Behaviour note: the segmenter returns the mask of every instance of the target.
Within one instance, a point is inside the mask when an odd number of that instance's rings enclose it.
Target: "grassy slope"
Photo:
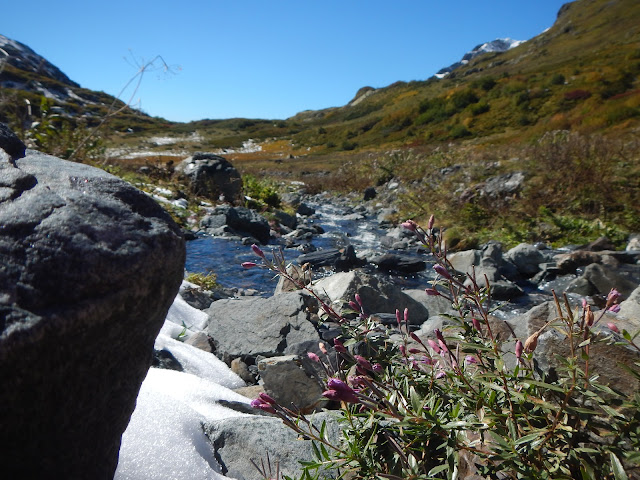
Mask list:
[[[395,176],[411,187],[401,200],[402,216],[423,217],[433,212],[460,226],[460,238],[482,240],[495,235],[511,242],[540,239],[559,242],[608,233],[622,238],[624,230],[638,230],[638,134],[640,122],[640,4],[634,0],[579,0],[563,9],[553,28],[507,53],[482,55],[444,79],[397,83],[377,90],[363,88],[348,106],[317,111],[307,111],[285,120],[225,119],[178,124],[128,111],[110,121],[110,145],[136,148],[152,136],[172,136],[182,139],[195,131],[200,136],[197,142],[182,140],[170,147],[156,146],[156,150],[202,151],[239,148],[249,137],[263,144],[262,152],[227,154],[243,172],[306,180],[313,188],[360,189]],[[494,175],[517,171],[526,172],[527,188],[509,202],[492,202],[476,197],[460,202],[461,194]],[[0,90],[0,119],[20,123],[19,96],[30,96],[33,105],[38,104],[35,93]],[[79,110],[77,104],[64,106],[69,113],[87,113],[99,117],[114,100],[106,94],[82,90],[81,94],[97,104]],[[156,155],[134,161],[124,160],[119,165],[164,162],[167,158]],[[20,71],[7,67],[0,75],[20,77]],[[551,131],[572,131],[572,135],[545,136]],[[454,166],[453,172],[443,176],[440,169]],[[26,74],[28,82],[45,80]]]

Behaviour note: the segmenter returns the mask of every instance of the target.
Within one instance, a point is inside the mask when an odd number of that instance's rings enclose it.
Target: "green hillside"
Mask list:
[[[92,147],[75,158],[90,155],[100,164],[115,164],[122,169],[136,169],[142,165],[162,165],[169,159],[194,151],[219,151],[232,160],[244,174],[304,180],[310,190],[360,190],[394,178],[404,185],[397,195],[400,210],[397,219],[438,214],[450,228],[451,243],[462,241],[461,245],[498,237],[508,242],[543,240],[551,242],[581,241],[603,233],[621,241],[629,231],[640,231],[639,191],[640,87],[640,3],[635,0],[580,0],[564,5],[551,29],[507,52],[482,54],[444,78],[395,83],[385,88],[362,87],[348,105],[317,111],[304,111],[288,119],[271,120],[249,119],[204,120],[188,123],[175,123],[141,114],[108,95],[77,88],[76,94],[86,102],[43,102],[34,89],[0,88],[0,121],[6,121],[40,148],[66,157],[79,137],[108,117]],[[524,176],[525,182],[507,198],[487,196],[483,184],[516,171]],[[17,86],[49,82],[53,89],[56,81],[6,65],[0,72],[2,85],[10,77]],[[26,130],[24,99],[30,99],[33,117],[41,119],[38,133]],[[123,153],[100,160],[106,148]],[[260,148],[243,149],[249,139]],[[42,125],[56,127],[48,132]]]

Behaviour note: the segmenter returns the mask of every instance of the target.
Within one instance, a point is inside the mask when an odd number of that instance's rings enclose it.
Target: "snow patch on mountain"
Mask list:
[[[510,38],[501,38],[503,39],[498,39],[478,45],[473,49],[465,54],[460,61],[453,64],[438,71],[435,76],[439,78],[445,78],[449,73],[458,68],[469,63],[474,58],[481,54],[493,52],[504,52],[520,45],[526,41],[514,40]]]

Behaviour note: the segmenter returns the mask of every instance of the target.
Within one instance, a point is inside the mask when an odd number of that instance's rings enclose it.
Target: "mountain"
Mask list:
[[[572,130],[588,132],[624,132],[638,128],[640,120],[640,28],[640,3],[636,0],[577,0],[561,7],[553,27],[524,42],[508,39],[500,39],[478,45],[458,62],[440,71],[443,77],[409,82],[400,81],[383,88],[362,87],[347,105],[302,113],[280,121],[248,119],[206,120],[182,124],[149,117],[126,106],[107,94],[80,88],[54,66],[25,46],[3,37],[0,41],[0,120],[17,125],[25,124],[24,99],[30,100],[34,118],[41,114],[38,108],[42,95],[56,104],[60,115],[71,120],[82,118],[91,125],[99,122],[114,105],[125,110],[110,120],[108,127],[112,142],[132,145],[171,132],[186,149],[222,149],[238,151],[247,140],[270,143],[268,151],[275,155],[305,155],[435,144],[443,142],[491,141],[516,142],[539,137],[549,130]],[[198,142],[182,142],[183,137],[198,138]],[[166,151],[166,143],[157,145],[156,151]],[[132,132],[136,135],[120,136],[119,132]],[[189,137],[196,129],[199,135]]]
[[[520,40],[515,40],[508,38],[501,39],[498,39],[478,45],[473,49],[465,54],[461,60],[447,67],[441,69],[434,75],[438,78],[443,78],[454,70],[464,65],[467,65],[471,60],[484,53],[497,52],[499,53],[504,52],[518,46],[525,42]]]
[[[76,88],[80,88],[78,84],[72,81],[57,67],[25,45],[0,34],[0,54],[4,54],[7,64],[21,70],[52,78],[65,85]],[[0,84],[4,88],[12,88],[10,81],[4,79]]]
[[[88,126],[96,126],[109,112],[124,109],[112,126],[123,129],[134,127],[140,130],[140,125],[148,124],[149,117],[126,107],[123,102],[108,94],[84,88],[72,80],[56,66],[24,44],[0,34],[0,121],[10,124],[19,131],[23,131],[42,119],[43,112],[55,113],[55,123],[59,126],[64,119],[74,125],[81,121]]]

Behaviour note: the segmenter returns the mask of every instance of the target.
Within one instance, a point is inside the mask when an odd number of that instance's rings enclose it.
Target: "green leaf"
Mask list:
[[[590,344],[591,342],[591,338],[589,338],[585,340],[578,345],[578,348],[581,348],[586,346]]]
[[[534,433],[526,435],[520,438],[515,442],[515,446],[517,446],[526,443],[531,442],[539,437],[542,433],[543,432],[536,432],[538,433]]]
[[[620,461],[616,455],[612,452],[610,452],[611,466],[612,470],[615,480],[628,480],[628,477]]]
[[[551,390],[563,393],[565,393],[566,389],[559,386],[547,383],[541,381],[531,380],[527,379],[529,380],[526,380],[525,384],[533,385],[537,386]]]
[[[441,472],[446,470],[449,468],[447,464],[432,468],[428,473],[427,475],[430,476],[434,476]]]

